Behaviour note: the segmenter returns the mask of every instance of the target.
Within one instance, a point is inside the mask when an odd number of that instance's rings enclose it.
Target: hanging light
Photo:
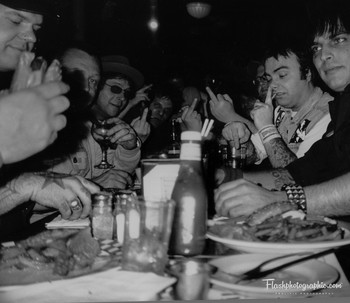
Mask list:
[[[201,2],[190,2],[186,4],[187,10],[187,12],[193,17],[199,19],[206,17],[210,13],[211,9],[211,5],[209,3]]]

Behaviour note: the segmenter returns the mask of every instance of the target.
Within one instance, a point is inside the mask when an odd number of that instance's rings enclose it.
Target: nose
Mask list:
[[[37,42],[37,38],[35,33],[34,32],[32,28],[28,28],[27,30],[20,34],[22,35],[20,35],[21,39],[22,39],[29,43],[33,43],[33,44]]]
[[[278,84],[277,80],[276,79],[272,79],[270,85],[271,88],[273,92],[277,90]]]
[[[321,52],[321,56],[320,57],[322,61],[326,61],[330,59],[332,57],[332,53],[330,47],[329,47],[326,45],[325,44],[322,48]]]

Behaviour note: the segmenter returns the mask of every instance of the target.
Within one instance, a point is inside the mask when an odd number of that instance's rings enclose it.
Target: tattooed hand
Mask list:
[[[0,190],[1,208],[0,212],[3,213],[30,199],[45,207],[58,209],[64,219],[68,219],[72,220],[80,218],[84,218],[89,215],[91,208],[91,194],[98,192],[100,190],[98,186],[91,182],[79,176],[64,176],[52,174],[34,174],[26,173],[8,183],[4,188]],[[79,211],[72,211],[70,203],[75,200],[80,200],[82,207]],[[5,205],[7,208],[4,212]]]
[[[287,200],[286,192],[270,191],[249,181],[242,179],[236,180],[222,184],[215,192],[215,207],[218,214],[223,216],[236,217],[243,215],[249,215],[257,209],[274,202],[283,201]]]

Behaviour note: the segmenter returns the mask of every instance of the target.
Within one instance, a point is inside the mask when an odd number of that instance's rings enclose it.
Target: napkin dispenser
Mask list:
[[[180,166],[180,159],[141,159],[142,190],[143,196],[146,201],[159,201],[163,200],[165,201],[170,199],[179,170]]]

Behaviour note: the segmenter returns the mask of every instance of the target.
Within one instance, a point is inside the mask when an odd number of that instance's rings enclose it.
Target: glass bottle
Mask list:
[[[178,122],[175,120],[177,119],[172,119],[171,122],[171,143],[168,147],[168,152],[167,150],[168,156],[168,158],[179,158],[180,154],[180,144],[178,138]]]
[[[105,192],[100,192],[92,195],[92,232],[94,237],[100,239],[113,239],[114,219],[112,212],[112,194]]]
[[[207,195],[202,168],[201,155],[201,136],[200,132],[186,131],[181,134],[181,139],[180,168],[178,176],[175,183],[171,198],[175,201],[175,212],[172,231],[170,240],[169,249],[169,254],[188,256],[197,255],[202,253],[205,247],[206,224],[207,218]]]

